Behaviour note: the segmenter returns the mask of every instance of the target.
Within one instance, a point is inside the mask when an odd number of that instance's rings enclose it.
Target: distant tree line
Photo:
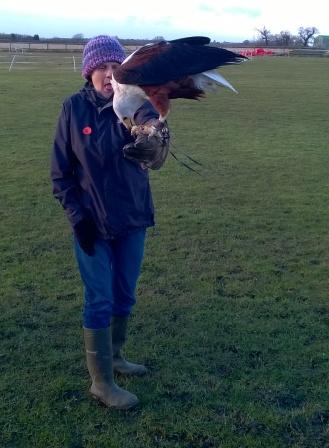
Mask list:
[[[5,41],[23,41],[27,42],[32,41],[39,41],[40,39],[39,35],[37,34],[33,35],[29,35],[13,33],[8,34],[6,33],[0,33],[0,40]]]
[[[272,34],[271,31],[264,26],[262,29],[257,29],[258,37],[254,40],[246,40],[242,42],[245,45],[259,45],[285,47],[306,47],[313,43],[315,34],[320,33],[316,27],[300,27],[296,36],[287,31],[281,31],[277,34]],[[70,38],[53,37],[51,38],[42,38],[37,34],[29,35],[14,33],[0,33],[0,41],[25,42],[34,42],[36,41],[54,43],[76,43],[78,42],[83,44],[87,42],[89,38],[85,38],[82,33],[75,34]],[[139,46],[147,43],[164,39],[164,36],[156,36],[152,39],[124,39],[117,37],[120,42],[124,45],[131,46]],[[212,44],[221,44],[220,42],[213,41]],[[221,42],[224,44],[230,44],[230,42]]]
[[[256,30],[259,36],[259,42],[261,42],[267,46],[297,47],[306,47],[313,43],[315,34],[319,34],[319,30],[315,27],[299,27],[297,35],[293,35],[288,31],[282,31],[278,34],[272,34],[271,31],[265,27]]]
[[[29,35],[16,33],[0,33],[0,41],[11,42],[33,42],[40,41],[38,42],[57,43],[64,43],[68,44],[73,43],[79,43],[83,44],[87,42],[90,38],[85,38],[83,34],[79,33],[74,35],[70,38],[57,37],[57,36],[50,38],[42,38],[37,34],[33,35]],[[122,45],[136,46],[140,46],[153,41],[157,40],[161,40],[160,36],[157,36],[153,39],[140,38],[138,39],[123,39],[116,36]]]

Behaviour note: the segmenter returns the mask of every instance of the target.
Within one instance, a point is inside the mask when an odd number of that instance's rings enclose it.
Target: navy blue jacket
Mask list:
[[[103,103],[92,88],[86,85],[81,91],[65,99],[59,119],[55,136],[52,154],[51,169],[51,178],[53,186],[53,194],[59,200],[66,212],[72,226],[85,217],[92,217],[97,226],[99,237],[106,239],[127,233],[133,230],[154,225],[154,210],[147,169],[142,169],[139,164],[125,159],[122,150],[123,146],[133,140],[129,132],[119,121],[113,110],[111,102]],[[136,113],[135,120],[137,124],[143,124],[153,118],[159,118],[157,113],[147,101]]]

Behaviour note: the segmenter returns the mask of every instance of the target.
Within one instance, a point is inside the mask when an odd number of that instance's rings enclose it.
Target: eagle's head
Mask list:
[[[145,92],[141,88],[136,85],[121,84],[116,81],[112,75],[111,83],[113,90],[113,108],[120,121],[125,125],[128,130],[130,130],[134,124],[134,117],[136,112],[143,104],[148,98]]]

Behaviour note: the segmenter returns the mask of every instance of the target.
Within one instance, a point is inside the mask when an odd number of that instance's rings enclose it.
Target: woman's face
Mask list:
[[[116,67],[120,65],[118,62],[109,62],[101,65],[96,68],[93,72],[91,76],[92,83],[96,91],[104,96],[104,97],[109,98],[112,96],[113,92],[112,86],[110,81],[112,76],[113,71]]]

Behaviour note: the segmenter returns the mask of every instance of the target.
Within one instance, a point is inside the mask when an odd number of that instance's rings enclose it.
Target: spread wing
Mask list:
[[[122,84],[147,85],[157,85],[164,84],[170,81],[211,70],[223,65],[240,63],[245,57],[225,49],[209,46],[210,39],[206,37],[193,36],[171,41],[163,41],[156,43],[143,46],[131,55],[114,71],[113,75],[116,81]]]

